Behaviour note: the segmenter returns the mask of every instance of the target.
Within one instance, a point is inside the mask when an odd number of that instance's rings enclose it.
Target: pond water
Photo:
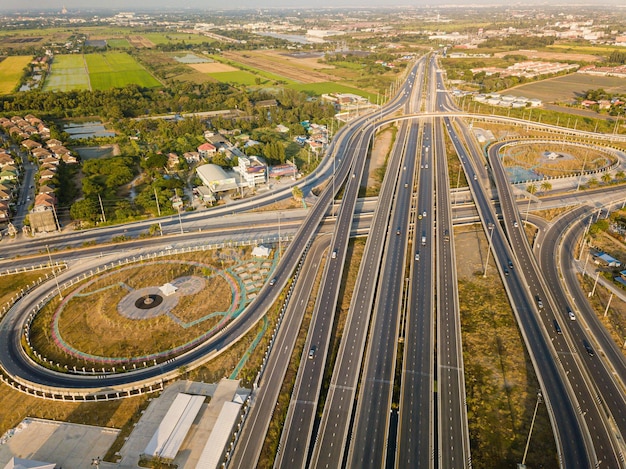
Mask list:
[[[73,123],[64,124],[63,131],[68,133],[71,139],[76,139],[96,137],[110,137],[115,136],[115,132],[107,130],[102,122],[96,121],[91,122]]]
[[[82,161],[92,159],[105,158],[114,156],[114,146],[103,146],[101,147],[79,147],[75,148],[79,155]]]

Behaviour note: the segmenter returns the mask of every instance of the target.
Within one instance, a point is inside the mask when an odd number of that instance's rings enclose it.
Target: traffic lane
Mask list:
[[[355,204],[348,201],[355,201],[358,190],[357,178],[349,182],[338,216],[339,221],[331,245],[331,251],[321,284],[321,292],[316,303],[314,317],[311,327],[311,332],[306,342],[298,372],[296,385],[292,393],[292,397],[281,445],[283,455],[287,458],[279,457],[278,466],[289,467],[302,467],[306,461],[311,432],[313,428],[315,412],[323,375],[323,366],[327,356],[330,337],[339,291],[349,235]],[[312,352],[313,356],[308,355]]]
[[[351,463],[353,467],[380,467],[386,457],[386,442],[395,368],[396,342],[399,323],[399,314],[403,283],[397,279],[404,279],[404,264],[407,242],[407,228],[411,195],[409,191],[404,190],[402,179],[398,178],[396,190],[397,198],[396,206],[392,213],[393,227],[397,226],[396,235],[389,234],[387,251],[384,256],[383,270],[378,288],[380,296],[376,306],[370,338],[372,342],[367,354],[362,387],[351,444]],[[404,158],[406,172],[413,170],[413,159]],[[409,135],[415,135],[415,129]]]
[[[273,413],[288,364],[291,358],[300,327],[318,270],[324,250],[328,248],[330,240],[326,238],[314,243],[302,271],[303,275],[295,285],[293,293],[293,301],[289,302],[282,324],[276,337],[272,353],[266,355],[267,364],[257,389],[253,391],[253,400],[231,462],[232,466],[244,468],[249,466],[252,461],[257,462],[267,429],[269,425],[269,416]]]
[[[618,464],[609,429],[601,415],[593,396],[594,392],[587,387],[587,382],[584,376],[585,370],[580,368],[581,363],[576,360],[576,356],[569,353],[559,357],[568,376],[572,388],[575,393],[578,405],[584,413],[586,425],[593,443],[596,455],[600,460],[611,461]],[[532,268],[533,264],[532,256],[526,248],[525,234],[518,230],[513,230],[510,235],[513,244],[519,246],[516,250],[521,266],[525,270],[526,280],[538,303],[538,297],[546,301],[546,308],[539,308],[544,313],[539,315],[539,320],[543,322],[544,330],[548,331],[553,329],[553,318],[556,313],[552,310],[552,306],[550,301],[537,272]],[[502,202],[510,207],[513,205],[511,199],[505,196]],[[496,171],[497,177],[501,180],[503,176],[501,171]],[[582,346],[574,343],[574,351]]]
[[[602,347],[594,352],[606,353],[615,350],[614,342],[606,333],[593,312],[591,316],[584,316],[585,308],[579,308],[588,304],[584,298],[577,309],[576,303],[570,304],[561,289],[554,288],[555,282],[559,274],[555,266],[560,261],[561,271],[565,271],[571,260],[568,256],[562,256],[559,260],[555,259],[555,251],[550,254],[549,247],[555,248],[560,237],[558,229],[561,225],[572,223],[574,219],[578,220],[578,225],[584,225],[584,220],[580,219],[592,208],[582,207],[571,215],[560,222],[546,234],[541,260],[553,290],[554,297],[557,302],[559,314],[554,317],[563,328],[569,330],[580,357],[584,362],[593,380],[593,386],[597,388],[621,433],[626,435],[626,405],[623,394],[619,389],[611,372],[605,368],[600,357],[591,357],[584,344],[590,344],[595,340],[602,344],[602,339],[606,338],[610,343],[606,350]],[[577,240],[573,233],[580,233],[582,229],[567,232],[563,241],[563,252],[573,253]],[[559,352],[568,352],[569,348],[562,334],[558,334],[552,329],[551,334]],[[593,335],[593,340],[587,337],[582,321],[593,330],[594,326],[599,326],[602,330]],[[567,308],[572,308],[574,316],[570,317]],[[623,369],[618,366],[615,372],[624,373]]]
[[[569,459],[571,464],[579,464],[571,467],[584,467],[588,460],[586,457],[591,457],[584,448],[584,437],[580,426],[584,422],[557,420],[557,431],[559,438],[557,442],[568,446],[563,446],[562,456],[565,460]],[[548,298],[542,289],[537,275],[532,267],[533,263],[527,256],[526,246],[520,238],[519,233],[513,233],[511,241],[511,248],[518,256],[516,268],[524,270],[524,279],[527,286],[533,295],[541,294],[543,298]],[[546,343],[541,334],[540,318],[536,318],[533,308],[518,316],[523,320],[522,324],[528,336],[529,344],[534,354],[541,347],[541,353],[554,369],[551,373],[556,373],[558,369]],[[555,398],[566,394],[558,394],[560,388],[562,392],[566,389],[564,381],[557,380],[561,382],[545,388],[545,393],[553,408],[560,411],[554,414],[560,418],[570,418],[576,415],[573,409],[573,403]],[[544,365],[543,360],[536,360],[540,378],[545,383],[554,382],[557,375],[546,376],[545,371],[541,371]],[[572,376],[570,371],[569,378],[571,384],[570,388],[576,395],[580,395],[578,383]],[[505,193],[501,198],[501,205],[512,204],[511,198]],[[504,241],[500,239],[502,229],[497,229],[497,242],[504,247]],[[499,171],[495,171],[497,179],[502,177]],[[509,275],[508,279],[517,278],[517,271],[514,276]],[[574,451],[579,451],[578,458],[574,457]],[[575,443],[575,439],[580,437],[579,443]],[[533,300],[533,305],[537,302]],[[569,437],[564,434],[569,433]],[[584,453],[580,453],[581,449]]]

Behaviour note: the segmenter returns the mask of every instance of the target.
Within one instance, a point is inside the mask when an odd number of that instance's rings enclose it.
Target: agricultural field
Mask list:
[[[323,82],[321,83],[317,83],[297,84],[289,85],[289,88],[308,93],[318,95],[333,93],[347,93],[356,94],[367,98],[374,103],[376,102],[376,93],[369,93],[359,89],[338,83],[332,82]]]
[[[143,87],[157,87],[161,84],[129,55],[125,53],[115,52],[103,54],[90,54],[85,56],[89,72],[92,89],[108,89],[116,87],[123,87],[129,84],[136,84]]]
[[[298,83],[313,83],[333,81],[334,77],[324,72],[311,68],[310,60],[306,59],[302,64],[298,63],[296,59],[289,60],[283,56],[278,55],[274,53],[267,53],[246,51],[245,53],[241,52],[234,52],[224,53],[225,58],[237,64],[241,64],[247,68],[258,70],[280,77],[284,80],[289,80]]]
[[[224,83],[228,83],[232,84],[239,85],[251,86],[256,84],[256,80],[260,77],[258,77],[249,72],[241,70],[226,72],[209,73],[208,75],[216,80]]]
[[[43,91],[58,91],[81,90],[90,90],[90,85],[89,76],[83,55],[56,55],[51,66],[51,70],[43,86]]]
[[[80,89],[108,89],[116,87],[122,87],[132,83],[145,87],[157,87],[161,84],[129,55],[122,52],[112,52],[101,54],[75,55],[57,55],[53,63],[51,72],[44,86],[44,91],[62,91]]]
[[[579,73],[575,73],[567,75],[522,85],[502,91],[501,93],[540,99],[544,102],[568,102],[573,100],[586,90],[602,88],[609,93],[626,93],[626,79],[615,77],[606,77],[596,76]]]
[[[186,33],[168,32],[158,33],[160,32],[153,32],[149,33],[144,33],[141,35],[144,40],[150,41],[154,45],[174,43],[199,44],[207,42],[207,43],[214,42],[214,40],[208,37],[199,35]]]
[[[112,48],[115,49],[128,49],[131,47],[129,42],[127,39],[119,38],[113,38],[111,39],[107,39],[107,45]]]
[[[0,60],[0,95],[11,93],[16,87],[22,75],[24,67],[26,67],[30,62],[32,58],[31,56],[11,56]]]

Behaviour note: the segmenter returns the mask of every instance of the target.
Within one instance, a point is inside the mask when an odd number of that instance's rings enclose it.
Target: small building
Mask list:
[[[257,257],[261,257],[265,258],[269,257],[270,253],[271,253],[271,249],[265,246],[261,245],[259,245],[254,248],[252,252],[252,256]]]
[[[196,168],[196,172],[203,183],[207,187],[213,192],[217,192],[235,189],[239,188],[234,175],[230,175],[220,166],[213,164],[205,164]]]
[[[242,156],[238,156],[238,165],[233,169],[240,174],[245,184],[249,187],[256,187],[257,185],[266,183],[267,179],[267,167],[258,157],[252,156],[248,157]]]
[[[200,153],[196,151],[195,152],[191,151],[193,152],[184,152],[183,157],[188,164],[192,164],[197,163],[201,161],[201,157]]]
[[[622,263],[618,260],[608,254],[604,253],[598,253],[595,257],[595,261],[596,263],[610,267],[621,267]]]
[[[178,289],[179,288],[170,283],[167,283],[159,287],[159,289],[164,296],[170,296],[174,294],[175,294]]]
[[[201,157],[205,159],[209,159],[213,157],[216,153],[217,149],[216,146],[208,142],[207,142],[197,147],[198,152]]]

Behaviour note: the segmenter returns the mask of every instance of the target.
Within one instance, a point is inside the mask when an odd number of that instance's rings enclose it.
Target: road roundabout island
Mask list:
[[[225,343],[224,334],[259,295],[277,264],[277,249],[273,249],[270,257],[253,257],[250,246],[209,250],[200,245],[192,251],[168,250],[119,259],[99,266],[95,261],[71,268],[37,288],[15,304],[3,319],[0,331],[2,378],[4,382],[20,390],[40,397],[65,400],[94,400],[124,397],[161,388],[164,381],[175,377],[181,368],[190,369],[216,356]]]

